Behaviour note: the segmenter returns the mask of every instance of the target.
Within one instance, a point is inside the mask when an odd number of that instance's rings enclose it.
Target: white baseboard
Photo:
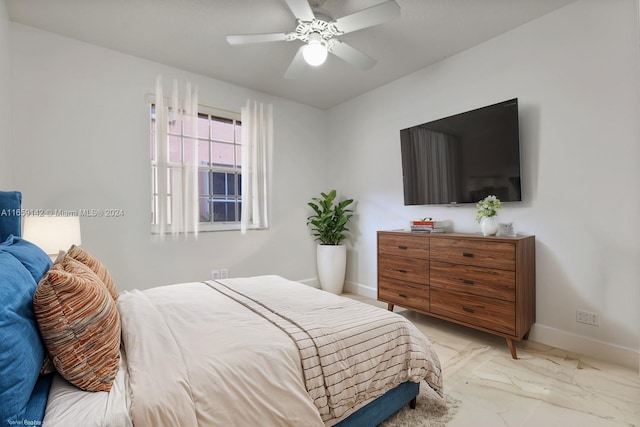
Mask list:
[[[371,287],[367,286],[354,282],[350,282],[345,282],[344,290],[352,293],[374,299],[377,299],[377,287]]]
[[[640,371],[640,351],[593,339],[539,324],[534,324],[528,338],[539,343],[559,348],[568,351],[581,354],[592,358],[610,362],[631,368]]]
[[[345,281],[344,287],[343,291],[352,293],[374,299],[378,298],[377,297],[377,287],[370,287],[356,283],[356,282]],[[315,288],[320,288],[319,280],[316,276],[315,278],[299,280],[296,281]]]

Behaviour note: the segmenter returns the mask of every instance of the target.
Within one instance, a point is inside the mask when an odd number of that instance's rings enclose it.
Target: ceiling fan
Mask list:
[[[400,6],[393,0],[388,0],[381,3],[335,20],[320,11],[314,11],[307,0],[285,0],[297,20],[297,25],[294,31],[283,33],[274,33],[231,35],[226,35],[227,42],[232,45],[281,41],[290,41],[299,40],[305,43],[298,50],[285,74],[286,79],[295,79],[303,72],[307,64],[314,66],[322,65],[330,52],[344,61],[366,71],[375,65],[376,60],[336,38],[341,35],[383,23],[396,18],[400,16]]]

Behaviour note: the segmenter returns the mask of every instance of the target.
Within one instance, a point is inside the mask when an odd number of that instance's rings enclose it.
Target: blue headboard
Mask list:
[[[21,192],[15,191],[6,192],[4,191],[0,191],[0,242],[4,242],[8,236],[12,234],[17,237],[21,237],[21,206],[22,196]]]

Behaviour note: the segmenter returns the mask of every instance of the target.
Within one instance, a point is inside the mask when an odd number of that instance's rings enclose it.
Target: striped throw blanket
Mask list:
[[[227,296],[275,325],[295,342],[299,350],[306,388],[326,425],[333,425],[384,393],[406,381],[418,382],[425,380],[433,390],[442,396],[442,378],[439,360],[427,338],[410,322],[401,316],[374,306],[331,294],[274,276],[263,276],[259,278],[229,279],[205,282],[213,289]]]

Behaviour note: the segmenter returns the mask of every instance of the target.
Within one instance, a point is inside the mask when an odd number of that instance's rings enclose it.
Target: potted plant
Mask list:
[[[311,233],[315,240],[319,242],[317,246],[317,268],[321,289],[336,294],[342,293],[346,270],[346,247],[342,242],[347,237],[345,233],[349,231],[347,225],[352,217],[353,210],[347,208],[353,203],[353,199],[347,199],[336,203],[336,190],[332,190],[328,193],[321,192],[321,197],[314,197],[308,204],[315,213],[307,218],[307,224],[311,229]]]
[[[476,219],[480,224],[483,235],[487,236],[496,234],[498,229],[498,225],[496,217],[498,211],[502,206],[500,200],[494,195],[490,195],[476,204]]]

